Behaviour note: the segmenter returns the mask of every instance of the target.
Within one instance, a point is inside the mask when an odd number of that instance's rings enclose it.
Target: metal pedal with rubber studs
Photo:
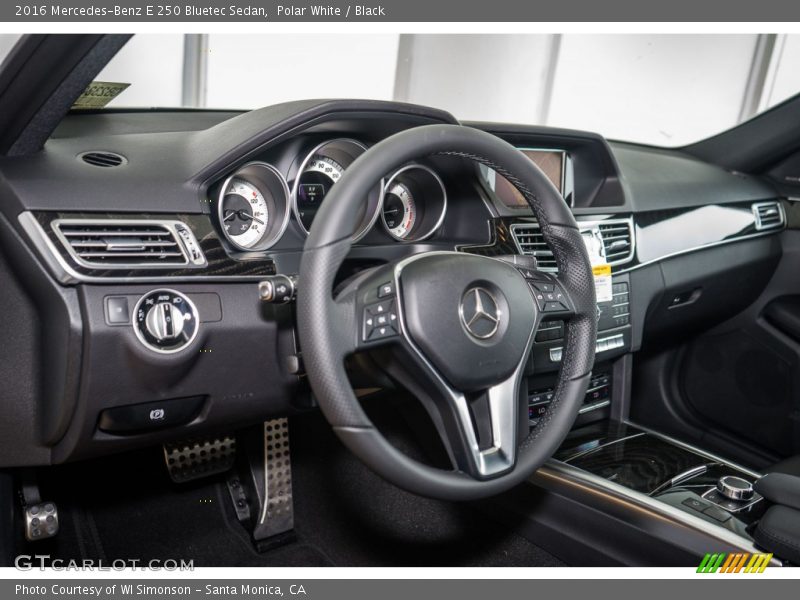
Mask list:
[[[37,541],[54,537],[59,532],[59,522],[57,506],[54,502],[42,502],[25,507],[25,536],[28,541]]]
[[[262,540],[290,532],[294,528],[293,494],[289,439],[289,424],[287,418],[277,418],[264,423],[264,485],[260,505],[260,512],[254,531],[254,539]]]

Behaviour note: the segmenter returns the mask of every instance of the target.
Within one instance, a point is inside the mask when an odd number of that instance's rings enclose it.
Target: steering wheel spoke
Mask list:
[[[401,335],[386,371],[418,398],[428,413],[437,431],[454,469],[479,480],[491,479],[513,469],[516,458],[519,424],[525,404],[521,394],[524,368],[522,364],[506,379],[485,389],[462,392],[446,380],[407,336]]]

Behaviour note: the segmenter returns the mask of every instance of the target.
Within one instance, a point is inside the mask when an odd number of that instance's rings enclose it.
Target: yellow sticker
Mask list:
[[[611,276],[611,268],[610,264],[600,264],[592,266],[594,277],[606,276]]]
[[[76,100],[72,106],[72,109],[97,109],[105,107],[110,102],[131,85],[127,83],[122,83],[95,81],[88,86]]]

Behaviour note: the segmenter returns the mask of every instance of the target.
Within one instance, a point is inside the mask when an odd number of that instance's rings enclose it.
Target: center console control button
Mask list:
[[[730,475],[721,477],[717,484],[717,491],[725,497],[732,500],[743,501],[747,501],[753,498],[754,494],[753,486],[751,482],[740,477]]]
[[[731,518],[731,514],[724,510],[715,506],[709,506],[703,510],[704,514],[720,522],[725,522]]]
[[[711,507],[711,505],[697,498],[690,497],[683,500],[682,503],[685,506],[699,512],[702,512],[706,509]]]

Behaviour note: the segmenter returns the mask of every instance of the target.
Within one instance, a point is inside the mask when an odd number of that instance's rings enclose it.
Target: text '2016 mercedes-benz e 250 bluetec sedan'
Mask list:
[[[49,560],[188,560],[199,566],[427,566],[698,565],[709,552],[765,555],[764,566],[800,564],[800,204],[800,100],[744,68],[743,75],[762,82],[759,90],[717,77],[672,86],[672,114],[632,65],[623,65],[610,93],[599,88],[600,71],[574,65],[621,55],[615,36],[564,36],[546,62],[542,87],[534,74],[508,75],[514,55],[545,45],[538,35],[501,44],[498,36],[277,36],[203,36],[33,35],[10,40],[0,74],[0,543],[3,565],[22,555],[47,555]],[[707,40],[685,37],[747,59],[759,35]],[[664,63],[681,57],[643,53],[648,73],[681,75]],[[464,52],[463,73],[440,61],[443,47]],[[789,52],[774,55],[770,74],[780,73]],[[685,69],[712,69],[700,59]]]

